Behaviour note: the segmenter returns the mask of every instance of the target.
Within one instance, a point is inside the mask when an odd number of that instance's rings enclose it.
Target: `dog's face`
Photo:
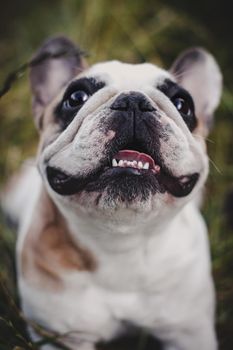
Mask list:
[[[221,76],[217,65],[211,55],[200,49],[189,50],[177,60],[169,72],[150,64],[128,64],[114,61],[97,64],[87,69],[70,42],[63,38],[57,38],[49,41],[41,48],[36,58],[45,52],[53,52],[54,48],[68,48],[71,54],[66,57],[48,59],[32,67],[31,78],[34,95],[34,108],[41,135],[41,143],[39,153],[39,168],[48,189],[54,200],[74,210],[80,207],[106,215],[126,208],[138,213],[149,212],[161,217],[175,211],[194,196],[202,186],[208,173],[208,158],[206,154],[203,138],[206,134],[211,117],[219,101],[221,88]]]

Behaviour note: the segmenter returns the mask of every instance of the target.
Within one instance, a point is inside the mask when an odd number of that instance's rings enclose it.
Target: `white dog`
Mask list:
[[[40,135],[37,168],[26,166],[8,191],[4,199],[4,205],[19,223],[19,233],[17,249],[18,281],[23,309],[27,318],[60,335],[63,343],[72,349],[85,350],[94,349],[97,342],[110,340],[126,332],[126,324],[145,329],[163,343],[166,350],[216,350],[217,344],[214,327],[215,301],[206,228],[199,210],[198,205],[208,173],[208,159],[204,140],[221,95],[221,74],[213,57],[203,49],[195,48],[185,52],[176,61],[168,72],[152,64],[129,64],[116,61],[100,63],[88,68],[78,50],[68,39],[60,37],[47,40],[35,56],[30,75],[32,88],[35,119]],[[65,51],[64,56],[56,55],[57,50]],[[42,349],[50,349],[54,347],[46,346]]]

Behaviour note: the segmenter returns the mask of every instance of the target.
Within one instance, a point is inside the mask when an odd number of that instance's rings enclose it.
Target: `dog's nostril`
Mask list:
[[[128,99],[124,97],[125,98],[117,98],[111,106],[111,109],[115,110],[126,111],[129,109],[129,101]]]
[[[138,105],[140,111],[145,112],[150,112],[155,111],[155,109],[148,100],[144,99],[140,99],[142,100],[139,100]]]

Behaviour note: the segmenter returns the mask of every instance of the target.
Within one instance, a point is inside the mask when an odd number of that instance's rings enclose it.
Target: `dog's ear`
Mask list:
[[[207,135],[213,123],[213,114],[219,103],[222,89],[222,76],[218,64],[210,53],[201,48],[193,48],[186,51],[180,55],[171,67],[170,71],[175,77],[177,82],[183,87],[190,92],[194,100],[196,115],[199,121],[199,129],[203,136]]]
[[[62,87],[67,84],[67,82],[80,72],[83,71],[86,66],[81,50],[68,39],[61,36],[52,38],[45,41],[33,57],[30,64],[31,68],[30,73],[30,79],[33,96],[33,112],[35,116],[37,125],[39,125],[41,117],[46,106],[59,92]]]

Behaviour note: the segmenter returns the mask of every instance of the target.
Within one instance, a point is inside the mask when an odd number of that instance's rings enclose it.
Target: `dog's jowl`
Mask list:
[[[19,224],[17,251],[18,282],[23,310],[27,318],[59,336],[59,341],[72,350],[94,350],[98,341],[106,342],[127,332],[127,325],[143,329],[160,340],[165,350],[217,350],[217,342],[214,328],[215,316],[215,301],[206,228],[198,208],[208,173],[208,158],[205,145],[205,140],[221,95],[221,73],[213,57],[202,48],[195,48],[182,53],[168,72],[151,63],[131,64],[114,61],[99,63],[89,67],[76,47],[67,38],[60,37],[47,40],[35,55],[30,74],[35,122],[40,135],[36,167],[25,165],[5,196],[5,206]],[[31,337],[37,339],[41,336],[34,330]],[[54,345],[44,345],[42,349],[55,349]],[[56,55],[59,50],[67,54]]]

